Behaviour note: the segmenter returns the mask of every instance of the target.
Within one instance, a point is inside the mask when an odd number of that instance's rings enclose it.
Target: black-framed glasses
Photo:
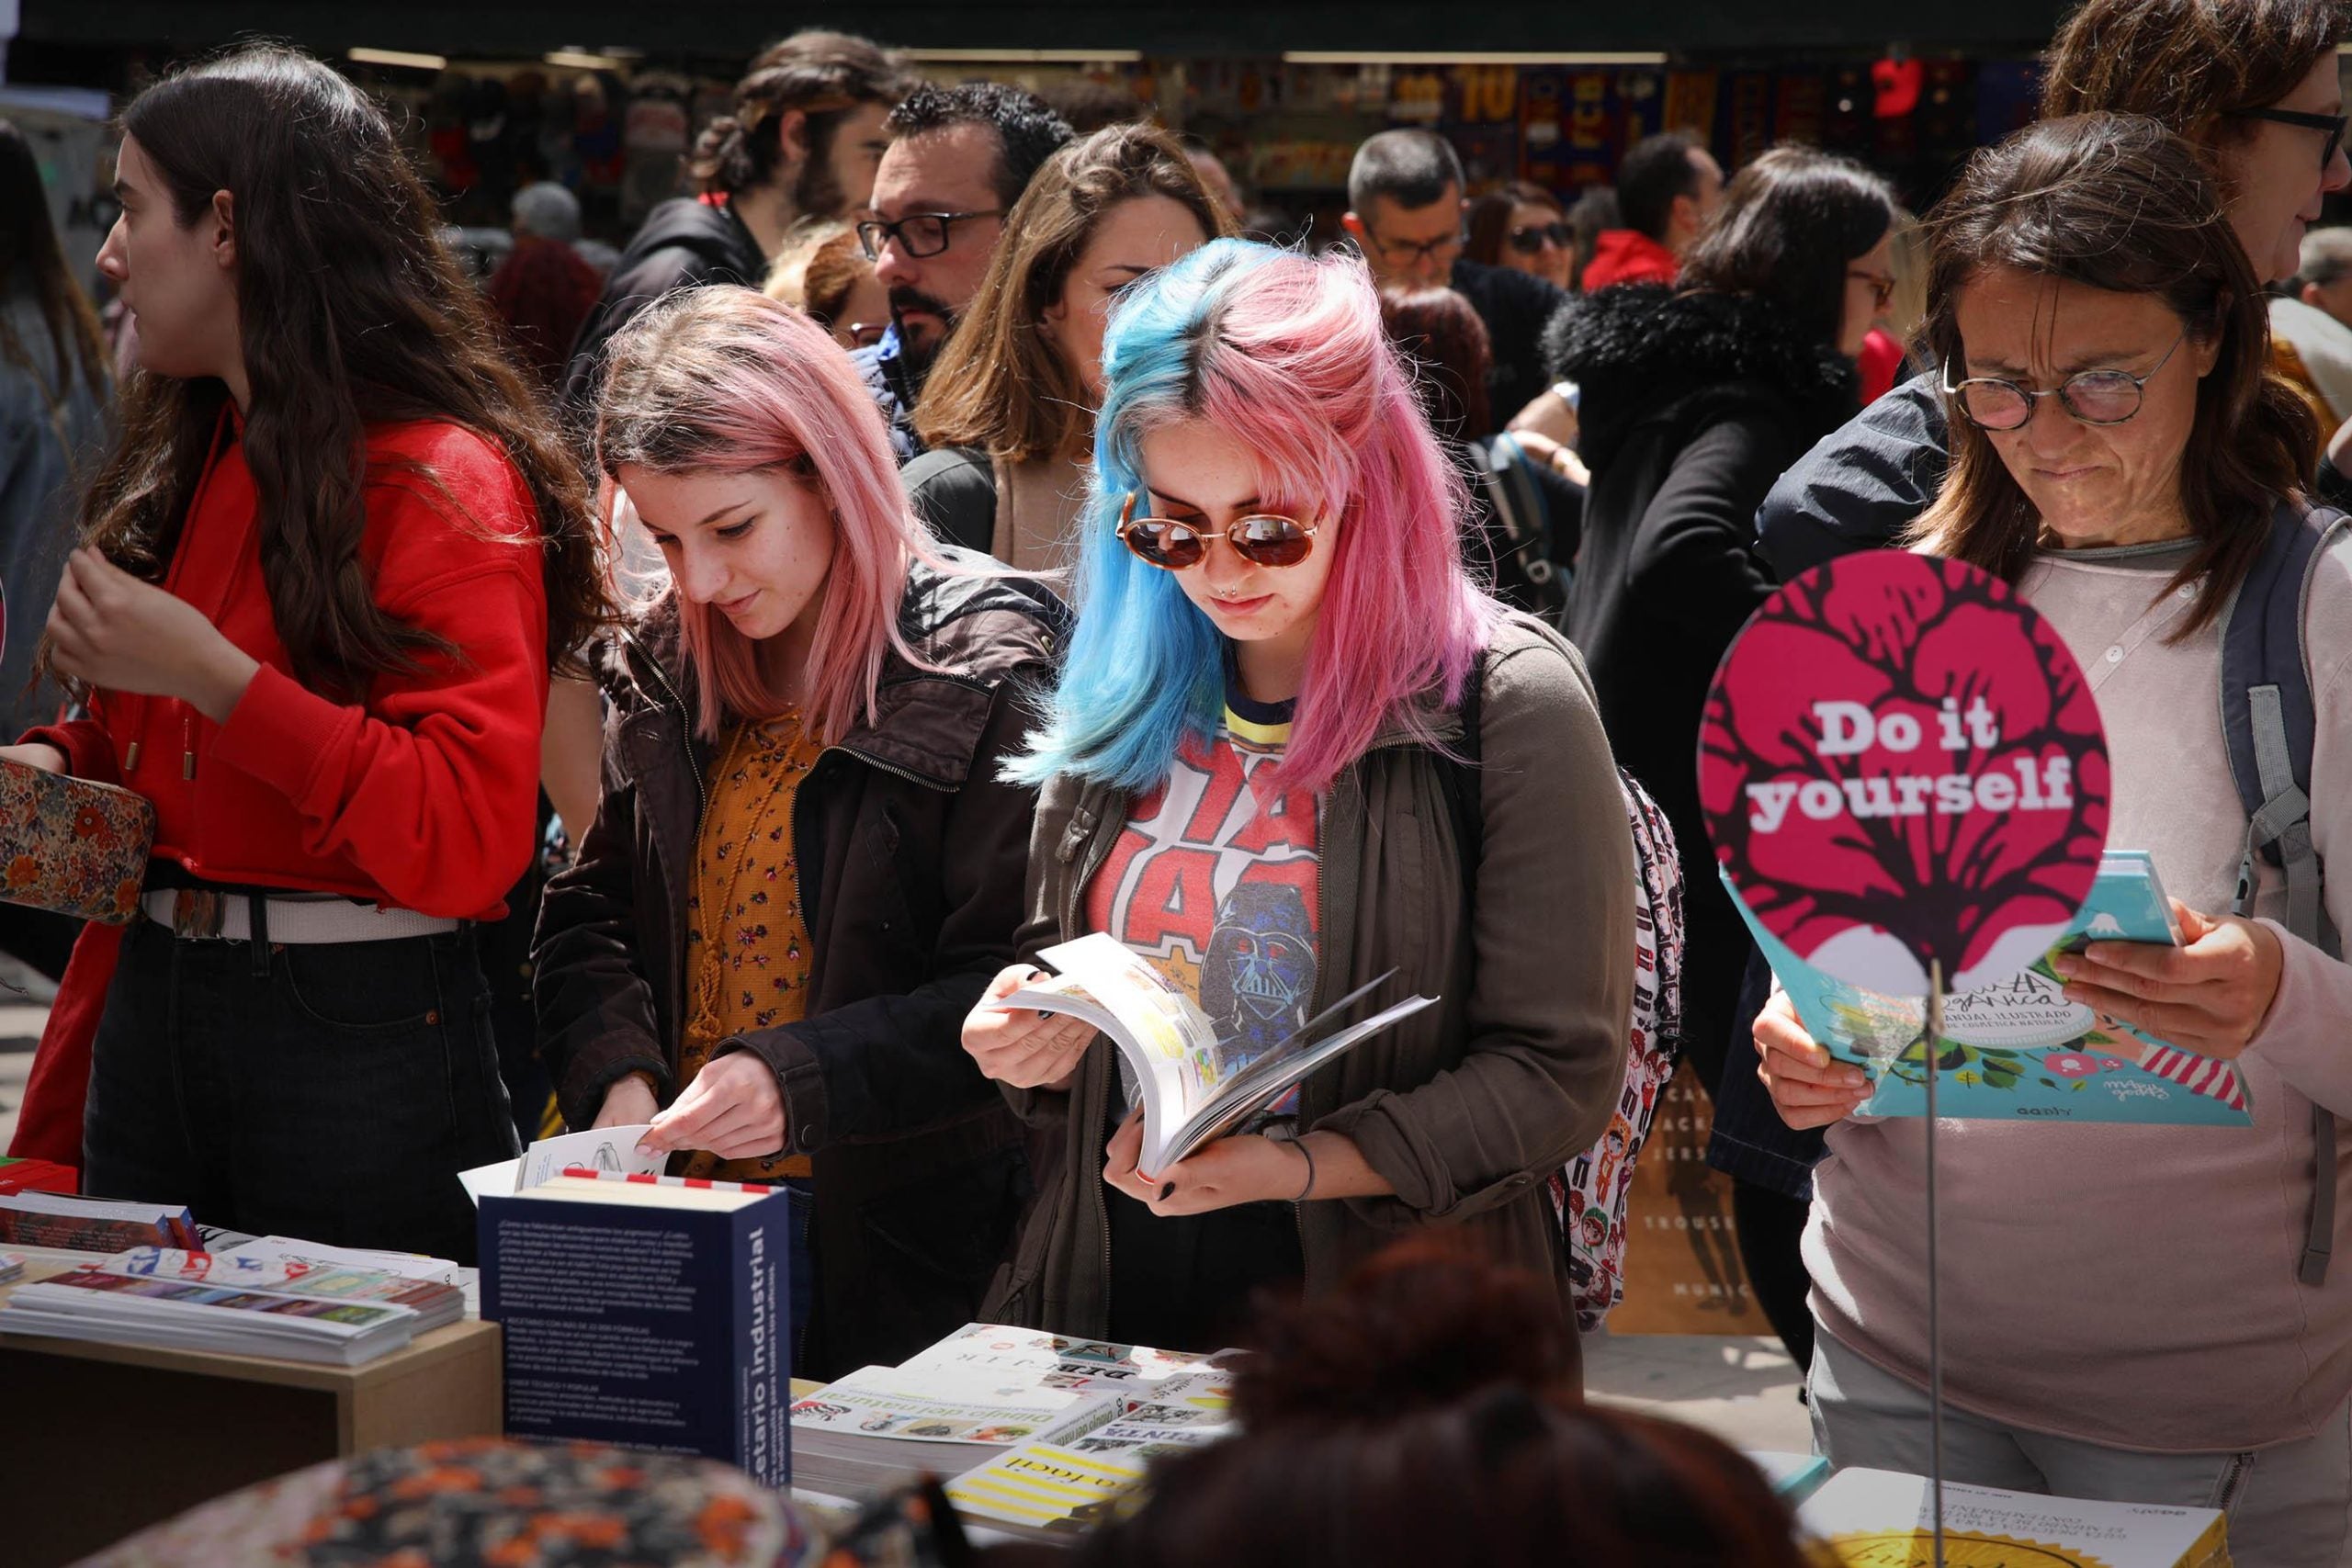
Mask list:
[[[1521,254],[1532,256],[1539,254],[1546,242],[1561,249],[1568,248],[1573,239],[1573,230],[1565,220],[1554,220],[1549,222],[1526,226],[1510,231],[1506,237],[1510,247]]]
[[[1385,258],[1394,263],[1408,264],[1435,259],[1442,254],[1458,252],[1467,244],[1469,236],[1465,229],[1425,242],[1385,241],[1366,231],[1366,236],[1372,244]]]
[[[2322,170],[2327,169],[2345,139],[2347,124],[2352,122],[2352,116],[2265,107],[2227,111],[2227,118],[2252,119],[2321,131],[2324,136],[2320,161]]]
[[[1005,216],[1003,209],[976,211],[912,213],[896,221],[865,220],[855,226],[865,255],[870,260],[878,259],[883,244],[895,242],[906,257],[922,258],[942,254],[951,243],[953,224],[967,220]]]
[[[1943,388],[1972,423],[1987,431],[2005,432],[2022,428],[2031,421],[2039,400],[2055,396],[2069,414],[2080,423],[2102,427],[2130,422],[2142,409],[2144,385],[2164,368],[2188,334],[2187,327],[2148,372],[2137,376],[2116,368],[2077,372],[2053,389],[2032,390],[2002,378],[1972,378]]]
[[[1123,505],[1118,536],[1133,554],[1149,565],[1174,572],[1192,568],[1205,558],[1210,540],[1219,533],[1204,524],[1160,517],[1135,515],[1139,495],[1131,491]],[[1282,514],[1263,513],[1239,516],[1220,533],[1238,556],[1252,563],[1271,569],[1298,565],[1311,553],[1317,526]]]
[[[1874,310],[1883,313],[1890,306],[1898,285],[1897,280],[1891,276],[1874,273],[1860,268],[1849,268],[1847,274],[1848,279],[1866,282],[1871,286]]]

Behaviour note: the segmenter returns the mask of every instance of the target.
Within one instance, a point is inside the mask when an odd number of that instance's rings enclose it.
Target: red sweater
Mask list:
[[[64,750],[72,774],[133,788],[156,805],[156,853],[210,881],[335,892],[446,918],[495,919],[531,855],[548,679],[546,603],[536,508],[517,468],[484,438],[454,424],[432,421],[372,429],[360,557],[384,611],[455,646],[456,655],[422,656],[414,671],[376,677],[360,703],[343,703],[309,692],[292,677],[262,577],[255,489],[239,442],[228,441],[202,475],[164,586],[198,608],[262,667],[224,725],[216,726],[181,700],[100,692],[91,718],[37,730],[26,738]]]
[[[546,604],[535,507],[518,470],[487,441],[453,423],[418,423],[371,430],[362,554],[379,605],[456,645],[458,656],[424,659],[412,674],[378,677],[362,704],[342,705],[311,693],[292,679],[261,576],[254,486],[237,443],[220,451],[202,478],[165,582],[263,666],[223,727],[177,700],[98,694],[95,718],[38,729],[25,739],[58,746],[74,774],[134,787],[157,806],[156,851],[206,879],[349,894],[447,918],[497,919],[531,854],[548,681]],[[124,928],[85,927],[37,1052],[10,1153],[78,1166],[91,1049]]]

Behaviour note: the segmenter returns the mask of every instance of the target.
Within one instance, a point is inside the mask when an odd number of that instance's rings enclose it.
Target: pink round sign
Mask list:
[[[2109,778],[2098,709],[2078,666],[2059,636],[2004,582],[1965,563],[1880,549],[1833,560],[1781,587],[1756,613],[1720,665],[1703,713],[1698,763],[1701,796],[1718,860],[1749,911],[1800,958],[1838,979],[1889,996],[1924,996],[1931,964],[1940,964],[1947,993],[1973,990],[2016,976],[2042,955],[2080,910],[2097,874],[2108,828]]]

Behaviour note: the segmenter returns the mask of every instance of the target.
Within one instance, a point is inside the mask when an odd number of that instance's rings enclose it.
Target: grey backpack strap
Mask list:
[[[2222,631],[2222,721],[2233,773],[2249,817],[2233,913],[2251,915],[2261,859],[2281,867],[2287,895],[2286,927],[2296,937],[2338,957],[2341,944],[2323,903],[2324,869],[2311,839],[2309,787],[2317,722],[2302,629],[2311,584],[2324,554],[2347,525],[2343,513],[2282,504],[2273,518],[2270,537],[2225,615]],[[2331,1258],[2336,1215],[2336,1124],[2332,1113],[2313,1104],[2314,1185],[2299,1280],[2313,1287],[2324,1282]]]

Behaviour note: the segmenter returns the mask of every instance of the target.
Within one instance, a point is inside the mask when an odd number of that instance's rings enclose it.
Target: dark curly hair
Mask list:
[[[1722,1441],[1693,1427],[1632,1413],[1583,1407],[1579,1348],[1552,1283],[1442,1237],[1414,1237],[1360,1267],[1340,1290],[1276,1316],[1236,1373],[1235,1407],[1242,1435],[1154,1466],[1142,1506],[1093,1534],[1065,1560],[1075,1568],[1380,1568],[1433,1562],[1474,1562],[1503,1568],[1804,1568],[1795,1520],[1758,1470]]]
[[[892,111],[884,127],[894,137],[903,139],[940,131],[960,124],[983,124],[994,130],[1000,154],[990,183],[1001,208],[1009,212],[1044,164],[1076,136],[1073,128],[1035,94],[998,83],[978,82],[943,88],[928,83],[917,85]]]
[[[796,110],[806,115],[809,167],[826,170],[831,137],[845,114],[861,106],[893,106],[913,82],[898,59],[867,39],[838,32],[811,29],[797,33],[761,52],[734,89],[732,112],[711,122],[699,138],[687,166],[705,192],[732,194],[773,182],[782,157],[780,128],[784,115]],[[799,202],[804,210],[831,210],[822,199]]]

